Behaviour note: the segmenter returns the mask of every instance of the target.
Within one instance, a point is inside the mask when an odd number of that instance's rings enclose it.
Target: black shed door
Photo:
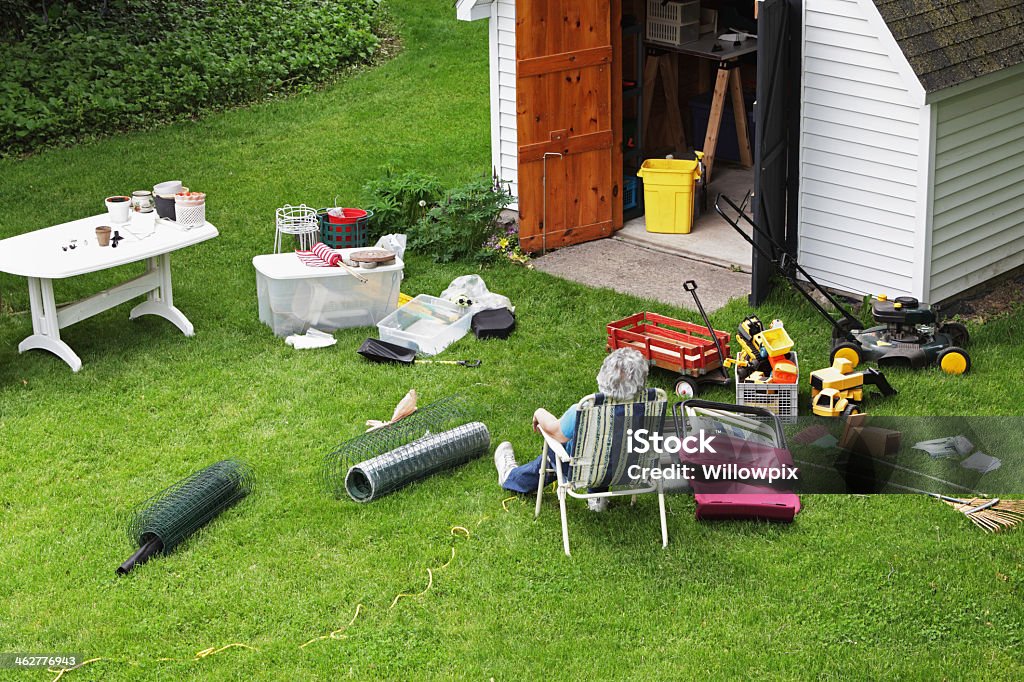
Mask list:
[[[800,76],[799,72],[800,0],[760,0],[758,14],[758,64],[755,112],[756,138],[754,156],[755,171],[753,212],[755,223],[768,232],[794,256],[796,251],[796,218],[797,158]],[[768,296],[773,266],[755,251],[753,261],[751,304],[760,304]],[[772,250],[755,234],[755,239],[769,254]]]

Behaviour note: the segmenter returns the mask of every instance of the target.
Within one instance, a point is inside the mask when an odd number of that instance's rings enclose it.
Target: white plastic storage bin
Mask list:
[[[792,358],[798,369],[797,383],[787,384],[762,384],[736,381],[736,404],[740,405],[763,408],[777,415],[784,423],[796,423],[798,414],[799,363],[795,352]]]
[[[281,337],[300,332],[310,326],[327,332],[343,328],[375,325],[396,309],[404,265],[400,258],[393,265],[381,266],[371,269],[356,269],[367,281],[363,284],[343,267],[313,267],[305,265],[294,252],[253,257],[256,273],[259,319],[273,330],[274,334]],[[342,255],[359,249],[340,249]]]
[[[678,46],[698,40],[700,33],[700,0],[693,0],[689,2],[670,2],[666,3],[661,0],[648,0],[647,11],[646,31],[645,36],[647,41],[674,46]]]
[[[465,335],[469,330],[472,316],[468,308],[460,307],[441,298],[420,294],[382,320],[377,324],[380,339],[400,345],[426,355],[435,355]]]

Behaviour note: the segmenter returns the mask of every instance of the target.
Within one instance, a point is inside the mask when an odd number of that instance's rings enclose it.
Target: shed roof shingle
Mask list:
[[[1024,62],[1024,0],[873,0],[876,6],[926,91],[932,92],[956,85]]]

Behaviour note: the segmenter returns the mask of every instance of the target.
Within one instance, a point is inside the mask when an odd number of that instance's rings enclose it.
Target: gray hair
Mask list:
[[[631,348],[620,348],[609,354],[604,361],[597,376],[597,382],[599,391],[612,400],[623,401],[634,398],[644,387],[648,374],[649,367],[647,361],[641,353]]]

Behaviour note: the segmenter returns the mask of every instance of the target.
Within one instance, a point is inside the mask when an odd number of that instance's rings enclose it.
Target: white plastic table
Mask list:
[[[111,224],[105,213],[0,240],[0,271],[28,278],[33,333],[18,345],[19,352],[36,349],[49,351],[62,359],[76,372],[81,368],[82,360],[60,337],[60,329],[64,328],[140,296],[147,297],[130,311],[130,320],[145,315],[157,315],[170,321],[188,337],[194,334],[193,324],[173,305],[170,259],[171,252],[217,237],[218,230],[211,224],[185,231],[166,221],[155,220],[156,213],[132,214],[132,222],[126,226],[114,226],[123,238],[116,248],[98,246],[94,228]],[[143,275],[79,301],[57,307],[53,290],[53,281],[140,261],[146,261],[146,270]],[[79,245],[73,250],[62,250],[73,238]]]

